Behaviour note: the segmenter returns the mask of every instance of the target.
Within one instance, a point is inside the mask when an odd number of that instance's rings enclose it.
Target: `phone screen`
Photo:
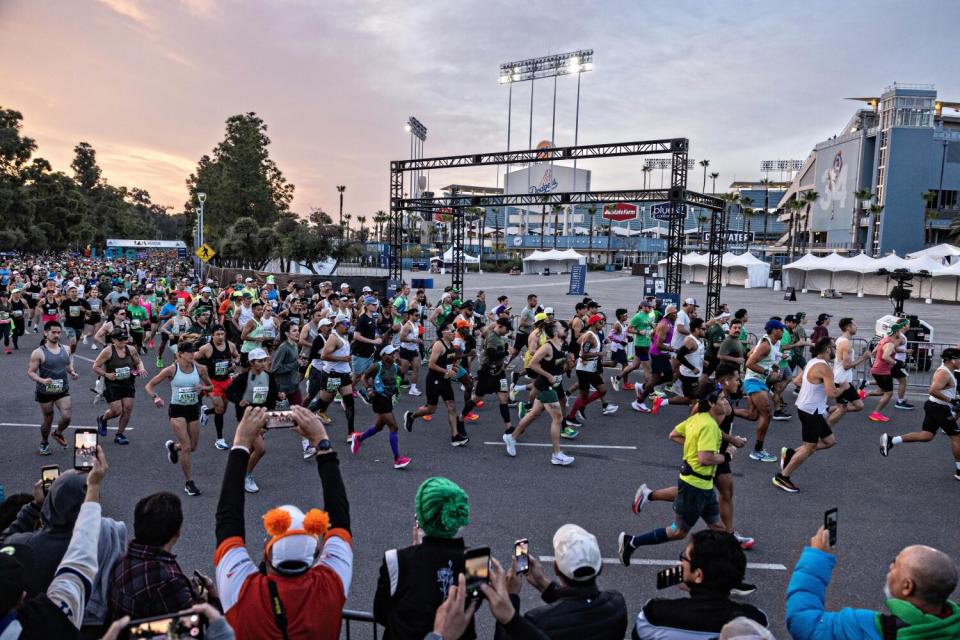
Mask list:
[[[195,639],[202,639],[204,635],[205,620],[200,616],[195,614],[188,614],[181,616],[177,615],[156,619],[136,621],[130,622],[125,631],[125,637],[133,639],[174,639],[178,640]]]
[[[481,596],[480,585],[488,582],[489,578],[490,552],[489,547],[482,547],[484,548],[472,549],[465,551],[465,569],[466,587],[468,596],[476,598]]]
[[[60,470],[58,465],[42,466],[41,475],[42,486],[44,494],[48,493],[53,483],[60,475]]]
[[[825,512],[824,517],[824,526],[829,533],[829,545],[832,547],[836,546],[837,540],[838,508],[834,508]]]
[[[266,429],[274,429],[293,428],[294,426],[292,411],[287,410],[285,411],[268,411],[266,414],[267,423],[266,424]]]
[[[682,565],[676,565],[678,566],[668,568],[658,572],[656,577],[657,581],[657,589],[663,589],[680,584],[683,580],[683,569]]]
[[[515,542],[515,559],[516,573],[521,574],[526,573],[529,569],[528,539],[520,539]]]
[[[89,470],[93,468],[96,457],[98,439],[96,430],[92,429],[89,430],[79,429],[75,431],[74,442],[74,468],[78,470]]]

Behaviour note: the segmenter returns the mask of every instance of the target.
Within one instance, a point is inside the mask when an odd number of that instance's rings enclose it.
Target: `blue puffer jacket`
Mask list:
[[[878,612],[868,610],[847,608],[834,612],[825,612],[825,594],[836,559],[833,555],[807,546],[803,551],[792,574],[787,590],[786,613],[788,630],[795,640],[880,640],[881,636],[878,621]]]

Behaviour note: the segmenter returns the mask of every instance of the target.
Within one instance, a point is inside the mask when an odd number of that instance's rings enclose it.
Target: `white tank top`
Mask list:
[[[807,377],[808,373],[813,366],[817,364],[826,364],[825,360],[818,358],[814,358],[809,361],[805,367],[802,376],[802,384],[795,404],[797,409],[809,414],[818,414],[825,415],[827,412],[827,397],[823,383],[816,384],[809,381]]]
[[[330,361],[324,360],[324,371],[345,374],[351,373],[351,363],[342,361]],[[344,336],[341,336],[337,333],[331,333],[328,340],[334,339],[339,340],[339,346],[334,350],[332,355],[342,357],[350,355],[350,345]]]
[[[691,352],[686,355],[686,360],[692,364],[697,370],[702,371],[703,365],[704,352],[705,350],[703,341],[691,335],[691,337],[697,342],[697,349]],[[694,377],[700,375],[693,370],[681,364],[679,368],[680,374],[687,377]]]
[[[619,323],[620,329],[619,331],[614,330],[609,333],[610,339],[610,351],[613,352],[622,350],[627,340],[627,332],[626,327],[623,323]]]
[[[585,339],[582,344],[581,349],[581,353],[587,354],[596,352],[599,348],[599,340],[595,332],[587,330],[584,334],[593,338],[591,339]],[[597,372],[597,367],[598,359],[583,360],[582,357],[578,357],[576,364],[576,370],[588,372]]]
[[[956,399],[957,383],[954,373],[942,364],[938,369],[938,370],[942,369],[949,374],[949,383],[947,387],[941,390],[941,393],[950,400]],[[941,405],[950,406],[950,403],[946,403],[939,399],[931,395],[928,395],[928,399],[932,402]]]
[[[418,345],[416,341],[419,335],[419,331],[416,324],[411,322],[404,324],[401,330],[401,338],[400,345],[403,349],[416,351],[418,349]]]
[[[242,328],[253,316],[252,307],[246,307],[241,304],[237,312],[237,319],[238,325]]]
[[[835,384],[839,386],[844,383],[852,383],[853,379],[853,369],[845,369],[843,362],[838,355],[835,359],[833,366],[834,378]],[[852,341],[845,337],[841,336],[836,339],[837,354],[839,354],[839,348],[842,343],[846,342],[850,342],[850,357],[851,361],[856,360],[856,355]]]

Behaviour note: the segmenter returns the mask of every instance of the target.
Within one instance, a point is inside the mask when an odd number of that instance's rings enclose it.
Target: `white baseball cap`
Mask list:
[[[566,524],[558,529],[553,538],[556,568],[564,577],[574,581],[585,581],[596,577],[602,567],[602,559],[597,539],[594,535],[575,524]]]
[[[270,357],[265,350],[261,348],[256,348],[249,352],[248,357],[250,361],[267,359]]]
[[[687,305],[692,305],[696,307],[698,307],[699,306],[696,299],[692,297],[691,297],[684,299],[684,304]]]
[[[362,289],[362,292],[365,293],[369,293],[373,292],[372,288],[368,286],[364,286]]]
[[[543,311],[545,314],[549,315],[554,314],[554,310],[553,307],[545,307]]]
[[[347,288],[348,289],[349,289],[349,285],[348,284],[344,282],[339,285],[341,289]]]
[[[330,326],[333,324],[329,318],[322,318],[318,323],[319,328],[320,327],[325,326]]]
[[[397,347],[391,344],[386,345],[381,351],[381,355],[390,355],[398,351]]]

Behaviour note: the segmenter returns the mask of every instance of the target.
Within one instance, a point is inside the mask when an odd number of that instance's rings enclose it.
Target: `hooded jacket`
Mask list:
[[[549,638],[553,640],[620,640],[624,637],[628,624],[628,613],[623,595],[617,591],[600,591],[594,581],[587,584],[572,584],[564,587],[553,581],[541,596],[546,605],[527,611],[521,618],[537,631],[531,634],[528,626],[520,623],[520,598],[512,593],[510,597],[515,609],[515,617],[505,625],[498,624],[494,636],[496,640],[527,638]]]
[[[765,612],[751,605],[730,600],[729,593],[719,593],[693,585],[689,598],[665,599],[650,599],[638,614],[632,636],[634,640],[691,640],[716,638],[725,624],[738,617],[746,617],[766,627],[768,623]]]
[[[807,546],[803,551],[791,577],[787,590],[786,619],[788,629],[796,640],[878,640],[882,637],[881,624],[882,614],[871,610],[847,608],[833,612],[825,612],[825,595],[836,560],[834,555]],[[953,613],[944,619],[924,613],[908,602],[896,599],[888,599],[885,605],[897,619],[898,631],[896,637],[900,640],[951,640],[960,637],[960,605],[949,600],[947,604]]]

